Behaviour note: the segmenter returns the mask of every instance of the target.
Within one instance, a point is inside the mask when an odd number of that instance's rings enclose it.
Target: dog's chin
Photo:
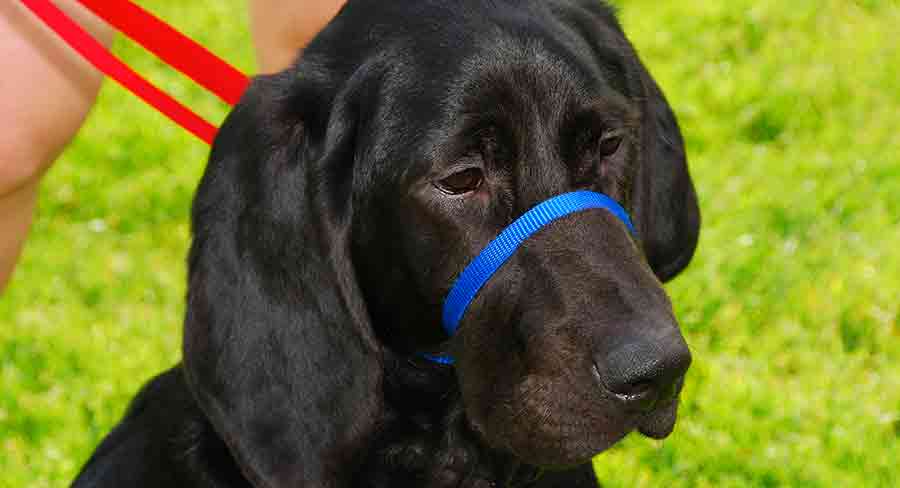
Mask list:
[[[501,439],[485,437],[488,444],[507,452],[511,454],[520,461],[526,464],[552,470],[565,469],[589,463],[593,457],[611,447],[633,430],[634,426],[616,429],[593,435],[582,435],[563,438],[546,438],[536,442],[536,439]]]
[[[507,452],[523,463],[547,469],[562,469],[589,463],[593,457],[609,448],[636,428],[639,418],[620,412],[601,409],[582,416],[544,410],[539,414],[526,408],[511,417],[501,412],[479,421],[470,417],[470,424],[486,444],[498,450]]]
[[[473,422],[472,426],[488,445],[508,452],[524,463],[546,469],[563,469],[588,463],[592,458],[608,449],[635,429],[645,436],[655,439],[665,438],[673,431],[677,416],[678,399],[676,398],[646,414],[629,413],[615,408],[599,412],[595,411],[573,424],[555,423],[552,414],[538,420],[528,421],[525,415],[514,419],[491,419],[484,423]],[[489,428],[498,425],[509,426],[512,421],[517,428]]]
[[[646,414],[639,420],[637,428],[640,433],[650,438],[657,439],[662,439],[668,436],[673,430],[676,423],[677,417],[678,398],[677,397],[666,405],[660,406],[653,411]]]

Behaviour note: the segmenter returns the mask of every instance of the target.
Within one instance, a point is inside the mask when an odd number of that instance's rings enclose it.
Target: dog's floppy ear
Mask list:
[[[353,163],[353,114],[343,97],[287,72],[277,75],[256,78],[220,130],[193,204],[188,299],[184,333],[184,366],[188,382],[199,405],[227,445],[246,477],[256,485],[269,487],[332,486],[343,484],[361,461],[360,449],[368,440],[380,413],[381,355],[348,257],[349,186],[331,178],[346,178]]]
[[[643,101],[641,145],[638,171],[635,179],[632,199],[635,222],[650,266],[661,281],[667,281],[679,273],[690,261],[697,245],[700,226],[700,213],[696,193],[688,170],[683,139],[675,116],[658,85],[638,59],[637,64],[645,97]]]

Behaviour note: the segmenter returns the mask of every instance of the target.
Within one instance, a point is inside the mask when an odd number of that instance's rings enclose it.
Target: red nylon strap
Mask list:
[[[48,0],[21,0],[24,5],[36,15],[69,45],[98,69],[190,132],[211,145],[217,130],[214,126],[174,99],[154,86],[114,56],[101,44]],[[229,75],[228,87],[223,90],[214,90],[222,99],[236,101],[240,94],[236,83],[237,77]],[[196,48],[187,48],[184,41],[176,41],[182,43],[177,46],[171,45],[166,48],[147,48],[153,52],[168,51],[167,58],[173,53],[183,49],[187,55],[182,58],[182,63],[196,54]],[[193,76],[189,75],[203,85],[212,80],[215,86],[216,75],[208,76],[194,73],[206,81],[202,83]],[[148,30],[142,34],[142,45],[151,44],[152,33]],[[140,13],[134,14],[135,10],[128,10],[128,15],[151,15],[134,5]],[[194,43],[168,27],[170,32],[192,44]],[[120,19],[115,22],[106,20],[114,25],[127,23]],[[147,18],[130,20],[138,25]],[[240,74],[243,79],[243,86],[240,91],[247,85],[247,78]],[[207,54],[204,58],[216,57],[204,49]],[[169,41],[173,42],[174,37],[168,37]]]
[[[230,105],[235,105],[248,85],[248,79],[244,74],[221,59],[199,44],[183,35],[161,20],[129,0],[77,0],[82,4],[110,24],[170,65],[213,93]]]

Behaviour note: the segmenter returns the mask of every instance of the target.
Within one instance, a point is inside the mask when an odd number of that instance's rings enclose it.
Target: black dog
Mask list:
[[[285,73],[257,78],[220,131],[194,202],[183,363],[148,383],[84,468],[74,486],[152,487],[386,487],[595,486],[590,459],[635,429],[660,439],[673,429],[680,389],[691,358],[660,283],[677,274],[691,259],[698,235],[699,214],[677,123],[660,90],[640,62],[609,8],[594,1],[351,1]],[[526,241],[474,299],[455,336],[447,339],[440,324],[442,302],[461,270],[499,231],[538,202],[580,188],[609,194],[633,214],[637,238],[606,210],[581,211],[553,222]],[[449,367],[422,358],[422,353],[451,352],[457,363]]]

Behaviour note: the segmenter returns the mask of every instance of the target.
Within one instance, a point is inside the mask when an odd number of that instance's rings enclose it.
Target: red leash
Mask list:
[[[175,68],[232,105],[236,103],[245,89],[249,81],[245,75],[201,46],[129,0],[77,0],[104,20]],[[49,0],[21,0],[24,5],[40,18],[69,45],[98,69],[174,121],[210,145],[216,133],[216,127],[147,81],[117,58]]]

